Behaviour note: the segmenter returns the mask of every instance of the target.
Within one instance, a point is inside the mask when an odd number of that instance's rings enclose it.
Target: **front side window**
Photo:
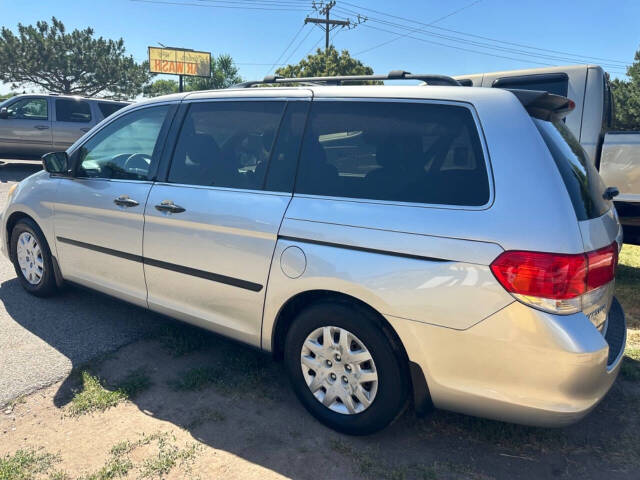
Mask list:
[[[83,100],[63,99],[55,99],[56,115],[56,120],[62,122],[68,122],[87,123],[91,121],[91,111],[89,103]]]
[[[152,162],[157,161],[154,152],[160,132],[170,106],[163,105],[133,111],[110,123],[93,136],[78,151],[78,161],[77,176],[82,177],[114,179],[147,180],[151,171]]]
[[[342,197],[431,204],[481,206],[488,202],[490,193],[487,169],[476,125],[469,109],[461,106],[403,102],[319,101],[313,104],[305,135],[295,189],[296,193]]]
[[[175,150],[168,177],[170,183],[248,189],[262,189],[267,168],[276,134],[284,111],[285,102],[277,101],[219,101],[192,103],[186,115]]]
[[[8,118],[14,119],[37,120],[48,120],[48,101],[44,98],[29,98],[27,99],[19,100],[7,107]]]

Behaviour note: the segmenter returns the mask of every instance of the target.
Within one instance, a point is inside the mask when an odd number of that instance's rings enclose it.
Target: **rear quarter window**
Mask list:
[[[463,106],[424,103],[377,101],[317,101],[312,106],[304,139],[295,189],[296,193],[352,198],[442,205],[483,206],[489,202],[490,192],[487,168],[477,128],[470,110]]]
[[[589,220],[600,216],[607,212],[610,207],[610,202],[606,201],[603,196],[606,187],[595,167],[580,144],[562,120],[547,121],[539,119],[533,119],[557,166],[567,190],[579,221]]]
[[[67,122],[88,123],[92,119],[90,106],[88,102],[81,100],[57,99],[55,100],[56,110],[56,120],[62,122]]]

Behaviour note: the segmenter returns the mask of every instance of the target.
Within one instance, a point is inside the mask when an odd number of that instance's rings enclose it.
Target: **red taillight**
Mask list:
[[[491,265],[491,269],[498,280],[508,291],[516,294],[560,300],[573,298],[585,294],[585,288],[587,272],[587,263],[585,255],[573,255],[520,251],[505,251]]]
[[[606,247],[586,254],[562,254],[522,251],[507,251],[503,253],[492,262],[491,267],[492,272],[505,289],[515,294],[556,300],[565,300],[578,297],[613,280],[617,261],[617,242]]]
[[[616,242],[606,247],[590,252],[586,254],[588,262],[588,271],[586,283],[587,285],[587,291],[597,288],[610,282],[615,278],[615,270],[618,258],[618,247]]]

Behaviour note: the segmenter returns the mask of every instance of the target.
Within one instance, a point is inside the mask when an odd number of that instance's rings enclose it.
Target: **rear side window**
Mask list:
[[[497,88],[505,88],[531,90],[546,91],[550,93],[566,97],[568,93],[568,75],[565,73],[560,73],[538,74],[498,78],[493,82],[492,87]]]
[[[55,99],[56,111],[56,120],[62,122],[70,122],[87,123],[91,121],[91,110],[88,102],[81,100],[59,99]]]
[[[602,197],[606,188],[598,172],[577,140],[565,124],[561,120],[547,121],[539,119],[533,119],[556,163],[568,192],[577,217],[579,221],[596,218],[604,214],[609,208],[609,203]]]
[[[295,189],[296,193],[378,200],[449,205],[482,206],[488,202],[490,193],[487,169],[476,125],[469,109],[461,106],[403,102],[319,101],[312,105],[303,145]]]
[[[218,101],[193,103],[187,112],[175,150],[168,178],[168,182],[184,184],[247,189],[262,189],[269,160],[275,138],[285,106],[285,102],[277,101]]]
[[[98,102],[97,105],[103,116],[105,118],[109,116],[127,105],[128,104],[122,103],[102,102]]]

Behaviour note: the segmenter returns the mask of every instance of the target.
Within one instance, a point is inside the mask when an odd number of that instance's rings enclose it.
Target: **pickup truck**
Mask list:
[[[612,131],[614,106],[608,76],[599,65],[571,65],[542,68],[484,73],[454,76],[456,80],[464,86],[541,90],[568,97],[575,102],[575,109],[564,119],[565,123],[579,141],[599,171],[606,185],[618,188],[619,194],[615,199],[615,205],[624,228],[625,242],[640,244],[640,132],[622,132]]]
[[[116,111],[129,104],[124,102],[47,94],[29,94],[11,97],[0,104],[0,158],[38,158],[48,152],[65,150],[95,125]]]

